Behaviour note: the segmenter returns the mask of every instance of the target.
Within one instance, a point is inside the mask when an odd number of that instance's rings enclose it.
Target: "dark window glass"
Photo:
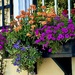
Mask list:
[[[4,26],[9,26],[10,20],[13,14],[13,0],[0,0],[0,28]]]

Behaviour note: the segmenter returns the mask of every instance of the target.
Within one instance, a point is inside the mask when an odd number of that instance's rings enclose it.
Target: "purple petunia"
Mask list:
[[[62,40],[63,38],[64,40],[64,36],[61,34],[59,34],[57,38],[58,41]]]
[[[1,46],[0,44],[0,50],[4,49],[3,48],[2,44]]]
[[[61,29],[62,33],[68,33],[68,29],[67,28],[63,28]]]
[[[48,40],[52,39],[52,34],[48,34],[47,37]]]
[[[48,51],[48,52],[52,52],[52,48],[51,47]]]
[[[34,42],[37,44],[42,41],[39,39],[38,39]]]
[[[69,34],[65,34],[65,38],[70,38],[70,35]]]

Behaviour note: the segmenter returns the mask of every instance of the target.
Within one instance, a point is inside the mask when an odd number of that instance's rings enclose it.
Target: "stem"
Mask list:
[[[26,75],[29,75],[29,71],[27,72],[28,74]]]

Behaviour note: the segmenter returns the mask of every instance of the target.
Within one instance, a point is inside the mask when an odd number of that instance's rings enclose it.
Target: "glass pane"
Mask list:
[[[6,5],[10,4],[10,0],[4,0],[4,5]]]
[[[0,10],[0,26],[2,26],[2,10]]]
[[[2,6],[2,0],[0,0],[0,6]]]
[[[5,20],[4,21],[6,26],[9,25],[10,21],[10,9],[8,8],[6,9],[4,9],[4,14]]]

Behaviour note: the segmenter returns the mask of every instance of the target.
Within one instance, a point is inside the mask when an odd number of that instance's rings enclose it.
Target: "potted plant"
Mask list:
[[[27,12],[26,12],[23,10],[22,10],[20,15],[16,16],[16,19],[13,19],[10,24],[10,31],[6,34],[8,42],[7,40],[7,42],[5,46],[5,47],[7,51],[10,55],[9,56],[13,58],[13,61],[12,61],[14,65],[18,66],[18,71],[23,70],[28,70],[28,72],[33,72],[34,70],[34,65],[37,61],[38,63],[38,59],[41,58],[42,54],[47,52],[50,53],[57,53],[63,44],[63,43],[67,43],[70,40],[75,38],[75,26],[73,22],[72,23],[72,19],[68,20],[67,16],[63,16],[63,14],[60,16],[56,15],[54,11],[55,10],[51,8],[50,11],[51,12],[47,12],[46,6],[41,6],[41,8],[36,8],[36,6],[35,5],[31,5]]]

